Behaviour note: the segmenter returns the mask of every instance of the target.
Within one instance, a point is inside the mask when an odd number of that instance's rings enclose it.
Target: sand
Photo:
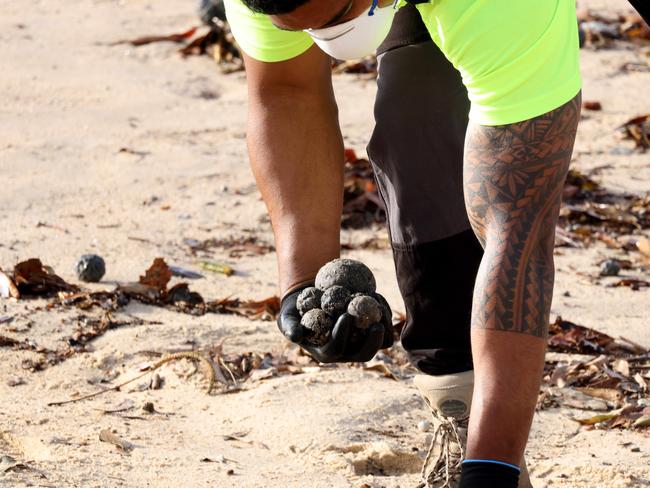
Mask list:
[[[76,281],[73,266],[79,255],[93,251],[107,259],[107,275],[91,289],[108,289],[116,282],[135,281],[155,257],[162,256],[171,264],[198,269],[183,239],[252,235],[271,242],[270,224],[248,167],[245,144],[246,90],[244,73],[224,75],[208,57],[179,58],[176,44],[162,43],[137,48],[109,43],[142,35],[179,32],[197,23],[192,2],[137,0],[35,0],[28,5],[0,0],[0,53],[2,106],[0,110],[0,267],[8,269],[23,258],[38,257],[69,281]],[[62,407],[46,407],[47,402],[97,390],[99,376],[123,382],[151,359],[144,352],[208,347],[225,339],[226,352],[282,352],[287,346],[273,323],[221,315],[189,316],[132,302],[117,318],[139,317],[147,324],[111,330],[92,344],[93,350],[37,374],[21,369],[21,362],[32,353],[0,350],[0,455],[8,455],[30,468],[0,472],[0,486],[123,487],[221,486],[226,487],[408,487],[416,484],[429,433],[419,431],[416,424],[430,416],[409,379],[398,382],[358,368],[310,369],[303,374],[253,382],[239,393],[205,395],[205,384],[186,362],[162,367],[163,389],[139,391],[137,382],[123,390]],[[648,60],[649,50],[619,45],[610,50],[583,50],[584,99],[601,101],[604,110],[583,115],[573,165],[582,170],[599,169],[601,183],[616,190],[645,191],[650,187],[650,153],[637,153],[614,129],[632,116],[650,112],[650,73],[621,73],[618,66],[628,61]],[[569,418],[577,412],[556,408],[536,415],[527,454],[535,487],[650,487],[650,438],[631,431],[587,431]],[[599,260],[616,254],[599,245],[587,250],[563,249],[557,257],[557,283],[552,313],[649,347],[650,292],[593,285],[579,273],[597,274]],[[213,258],[231,264],[238,272],[232,277],[209,273],[191,286],[206,297],[264,298],[276,293],[275,254],[233,259],[218,250]],[[53,347],[76,326],[76,311],[39,311],[45,300],[13,301],[0,301],[0,315],[14,318],[0,326],[0,333]],[[335,84],[346,144],[362,153],[372,128],[373,81],[354,76],[336,76]],[[347,256],[365,261],[377,276],[378,288],[397,310],[402,310],[390,251],[350,251]],[[110,429],[133,446],[127,453],[98,439],[101,429]],[[135,403],[131,419],[100,411],[117,407],[126,399]],[[584,2],[580,5],[627,11],[626,1]],[[139,407],[152,401],[159,414],[145,416]],[[24,385],[8,386],[11,378],[22,378]],[[344,239],[370,236],[364,230]]]

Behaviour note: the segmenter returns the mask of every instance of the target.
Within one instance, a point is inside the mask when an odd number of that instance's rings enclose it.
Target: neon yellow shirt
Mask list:
[[[472,104],[470,119],[478,124],[492,126],[519,122],[547,113],[572,99],[580,91],[579,50],[575,0],[432,0],[416,6],[433,40],[461,74]],[[307,33],[284,31],[273,26],[268,16],[251,12],[240,0],[225,0],[227,14],[234,36],[245,53],[255,59],[265,62],[280,62],[300,55],[312,46],[312,40]]]

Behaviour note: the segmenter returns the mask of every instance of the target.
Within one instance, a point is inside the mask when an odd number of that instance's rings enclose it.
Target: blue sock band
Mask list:
[[[495,464],[504,466],[512,468],[518,471],[518,472],[522,472],[519,466],[512,465],[512,464],[500,461],[493,460],[473,459],[467,459],[462,461],[462,464],[468,463],[484,463]]]

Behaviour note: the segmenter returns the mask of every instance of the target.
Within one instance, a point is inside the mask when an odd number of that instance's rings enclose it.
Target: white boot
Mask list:
[[[461,463],[465,456],[467,440],[467,432],[474,382],[474,375],[473,371],[440,376],[422,375],[416,375],[413,382],[431,409],[434,420],[434,431],[433,438],[422,469],[422,481],[417,488],[457,488],[460,480]],[[518,488],[532,488],[525,461],[522,459]]]

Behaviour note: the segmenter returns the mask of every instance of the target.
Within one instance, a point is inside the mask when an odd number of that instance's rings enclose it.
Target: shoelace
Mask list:
[[[467,431],[468,423],[468,418],[457,420],[452,417],[445,417],[439,414],[436,410],[432,409],[433,418],[438,421],[438,425],[435,431],[428,450],[421,472],[421,481],[416,488],[425,488],[431,486],[435,482],[444,482],[438,488],[455,488],[451,483],[455,481],[455,477],[460,474],[461,464],[464,457],[464,452],[460,429]],[[438,456],[432,465],[431,462],[433,458],[433,452],[439,439],[440,445]],[[451,448],[454,441],[458,446],[458,450]]]

